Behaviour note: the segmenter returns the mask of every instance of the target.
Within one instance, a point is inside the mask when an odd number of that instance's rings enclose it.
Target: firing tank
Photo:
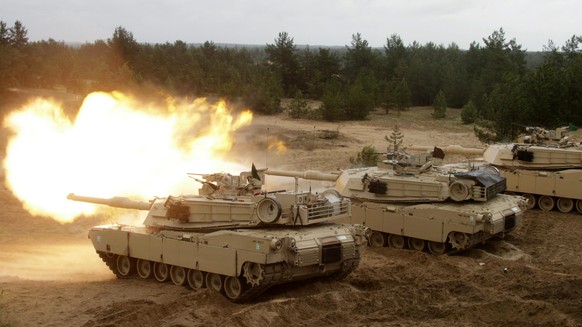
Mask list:
[[[353,224],[362,224],[372,229],[368,242],[371,247],[389,246],[400,249],[407,248],[420,251],[427,251],[437,255],[465,250],[496,236],[503,236],[514,229],[520,223],[525,207],[525,200],[520,197],[499,194],[505,191],[505,178],[488,171],[446,168],[433,166],[431,162],[401,152],[388,154],[387,159],[379,163],[377,167],[344,170],[336,173],[324,173],[315,171],[299,172],[285,172],[268,169],[265,174],[333,182],[337,194],[352,199],[352,215],[341,220]]]
[[[508,193],[521,195],[527,199],[529,210],[537,206],[542,210],[549,211],[555,208],[562,212],[571,212],[575,207],[578,212],[582,214],[582,147],[578,144],[572,143],[563,137],[551,143],[551,139],[544,139],[544,144],[526,143],[494,144],[481,148],[464,148],[457,146],[451,146],[440,148],[444,153],[474,156],[481,156],[471,160],[471,165],[478,169],[486,169],[491,168],[497,170],[501,176],[506,178],[506,188]],[[428,150],[428,147],[410,147],[407,149],[418,150]]]
[[[340,279],[352,272],[359,264],[361,247],[366,243],[367,227],[332,222],[350,216],[350,200],[339,196],[334,192],[319,193],[284,191],[268,192],[262,190],[264,174],[254,169],[236,176],[225,173],[195,175],[202,185],[197,195],[170,196],[145,202],[135,201],[123,197],[101,198],[69,194],[69,200],[93,203],[114,207],[148,211],[143,226],[116,224],[93,227],[88,235],[97,253],[118,278],[138,277],[143,279],[154,278],[160,282],[172,281],[175,285],[189,285],[192,289],[209,288],[221,293],[235,303],[255,297],[273,285],[299,280],[321,277]]]

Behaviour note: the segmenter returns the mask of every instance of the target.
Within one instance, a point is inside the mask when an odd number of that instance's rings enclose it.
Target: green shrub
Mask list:
[[[307,118],[309,111],[307,100],[303,96],[302,92],[299,90],[297,90],[294,97],[291,102],[289,106],[288,111],[289,117],[297,119],[302,118]]]
[[[363,148],[357,155],[356,157],[350,157],[350,163],[354,166],[362,166],[364,167],[375,166],[379,160],[379,155],[377,151],[374,146],[368,145]]]
[[[447,104],[445,96],[443,91],[441,89],[434,100],[433,105],[434,110],[433,117],[437,119],[444,118],[446,115]]]
[[[471,100],[469,100],[469,102],[463,106],[461,113],[461,118],[463,122],[463,123],[467,124],[474,123],[476,119],[477,115],[477,110],[475,106]]]

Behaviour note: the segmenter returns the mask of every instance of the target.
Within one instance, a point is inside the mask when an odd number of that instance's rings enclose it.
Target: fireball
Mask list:
[[[240,162],[229,162],[224,159],[233,145],[233,133],[239,128],[249,125],[253,115],[247,110],[235,116],[224,103],[210,104],[204,98],[189,102],[168,98],[164,107],[145,105],[130,97],[119,92],[107,93],[98,92],[87,95],[74,121],[69,118],[58,103],[45,99],[38,99],[5,117],[4,126],[12,131],[3,164],[7,187],[22,201],[25,208],[33,215],[50,216],[61,222],[71,222],[78,216],[92,214],[96,208],[92,205],[70,201],[65,198],[70,192],[106,197],[117,195],[147,200],[155,196],[166,196],[170,194],[195,193],[194,181],[185,177],[188,172],[203,173],[249,169]]]

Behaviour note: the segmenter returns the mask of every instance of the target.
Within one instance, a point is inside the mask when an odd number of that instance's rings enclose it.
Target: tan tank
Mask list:
[[[106,199],[81,196],[71,194],[67,197],[72,200],[147,211],[143,226],[133,226],[117,224],[93,227],[89,232],[89,237],[99,255],[118,278],[125,278],[136,275],[144,279],[152,277],[161,282],[170,280],[177,285],[188,285],[194,289],[208,287],[223,294],[234,302],[243,301],[256,296],[268,288],[277,284],[316,277],[343,278],[357,267],[360,259],[360,247],[366,243],[366,227],[330,222],[350,216],[350,199],[341,198],[334,192],[317,193],[280,191],[269,193],[261,190],[264,174],[253,170],[236,176],[224,173],[200,175],[202,184],[198,195],[171,196],[164,198],[156,198],[148,202],[133,201],[122,197]]]
[[[453,251],[465,250],[494,236],[502,236],[519,225],[525,206],[525,200],[520,197],[497,194],[505,190],[505,179],[491,172],[434,167],[429,163],[409,157],[405,160],[409,165],[400,166],[401,160],[406,154],[389,155],[390,159],[380,163],[377,167],[344,170],[336,174],[327,174],[314,171],[302,172],[282,172],[268,169],[265,174],[335,182],[336,192],[352,200],[352,216],[343,218],[345,222],[365,225],[373,230],[368,240],[370,246],[375,247],[389,246],[400,249],[405,248],[421,251],[427,250],[434,254],[441,254]]]
[[[500,175],[506,178],[507,192],[522,195],[528,200],[528,205],[530,209],[537,206],[546,212],[555,208],[562,212],[568,212],[576,208],[578,212],[582,214],[582,147],[578,144],[564,141],[564,137],[552,143],[536,144],[513,143],[509,144],[493,144],[481,149],[477,148],[463,148],[456,146],[452,146],[441,148],[443,152],[452,154],[473,155],[481,156],[481,158],[472,161],[473,166],[483,168],[491,167],[499,171]],[[426,150],[428,147],[410,147],[407,149]]]

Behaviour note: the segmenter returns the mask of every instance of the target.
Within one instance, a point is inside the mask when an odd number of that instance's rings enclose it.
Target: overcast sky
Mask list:
[[[582,35],[582,0],[349,0],[210,0],[206,1],[186,0],[55,0],[0,0],[0,19],[10,26],[19,19],[27,29],[30,41],[53,39],[68,42],[90,42],[109,39],[116,27],[121,26],[130,31],[138,42],[163,43],[179,40],[189,43],[200,43],[204,42],[246,44],[272,44],[280,31],[287,32],[296,45],[344,46],[350,44],[354,33],[358,33],[374,47],[382,47],[390,35],[398,33],[406,46],[414,41],[422,44],[432,42],[446,46],[454,42],[462,49],[467,49],[472,41],[483,44],[482,40],[500,28],[504,29],[507,40],[514,39],[526,50],[539,51],[551,39],[560,47],[573,35]]]

